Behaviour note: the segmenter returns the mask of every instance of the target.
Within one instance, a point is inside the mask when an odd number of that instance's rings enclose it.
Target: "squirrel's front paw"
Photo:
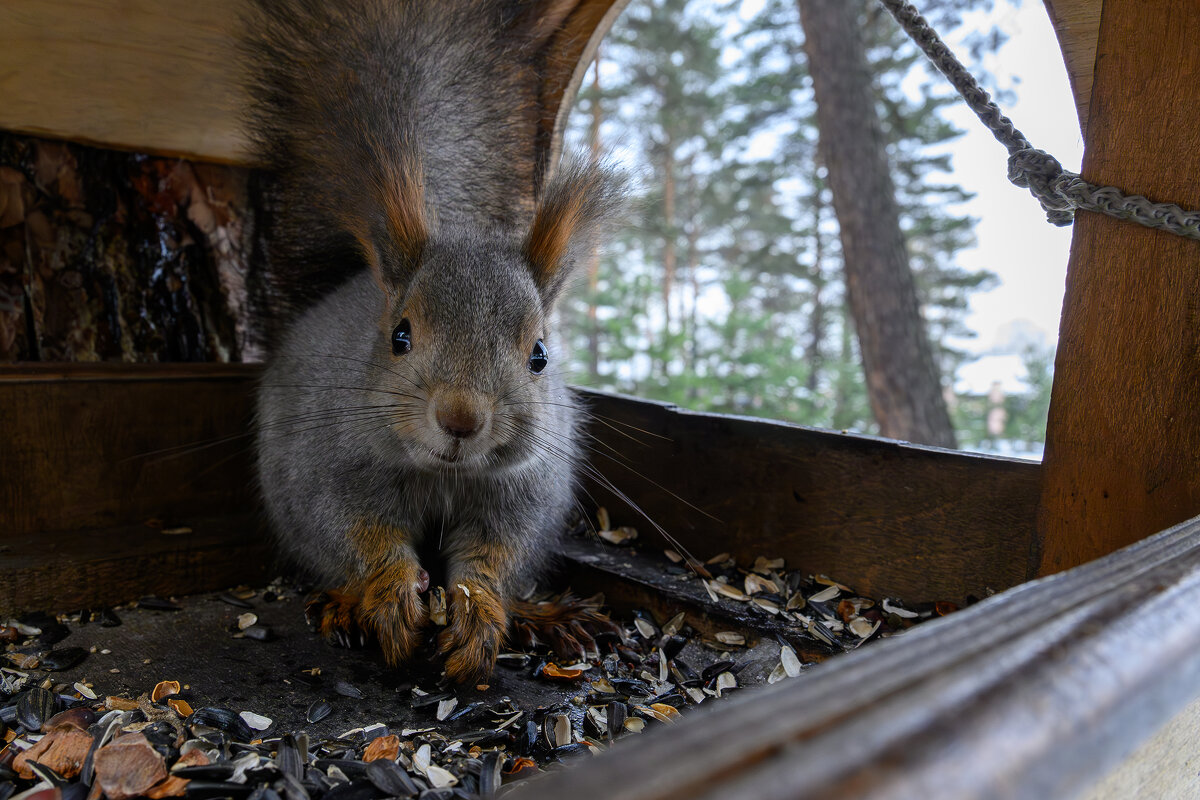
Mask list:
[[[429,575],[415,563],[401,562],[379,569],[366,580],[356,615],[359,625],[368,630],[376,637],[388,664],[395,666],[405,661],[420,642],[420,631],[428,622],[428,612],[419,594],[428,587]]]
[[[507,631],[508,621],[504,601],[496,591],[474,582],[463,582],[450,589],[449,625],[439,638],[439,651],[446,656],[445,667],[448,677],[460,683],[471,681],[488,676],[494,667],[500,645]]]

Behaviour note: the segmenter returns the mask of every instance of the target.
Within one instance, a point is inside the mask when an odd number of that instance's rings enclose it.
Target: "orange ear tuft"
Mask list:
[[[429,235],[429,221],[425,201],[422,166],[416,155],[410,152],[386,152],[376,145],[374,158],[378,166],[362,195],[363,207],[332,209],[360,245],[365,259],[385,289],[397,288],[407,282],[419,264]]]
[[[525,241],[525,253],[535,280],[547,301],[552,301],[561,289],[573,263],[572,248],[595,245],[595,240],[621,206],[624,196],[624,185],[619,175],[597,163],[576,159],[564,159],[539,201],[531,227]]]
[[[409,273],[419,262],[429,234],[429,227],[424,192],[424,177],[420,162],[414,154],[406,153],[395,159],[383,160],[384,180],[380,190],[380,203],[385,215],[387,231],[393,255],[402,261],[401,268]]]

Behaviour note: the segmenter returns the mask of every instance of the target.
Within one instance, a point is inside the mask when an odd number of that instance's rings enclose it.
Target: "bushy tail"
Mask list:
[[[545,26],[530,22],[551,3],[525,0],[251,0],[243,21],[244,81],[250,100],[245,123],[257,157],[272,174],[266,189],[271,280],[257,294],[286,320],[364,266],[372,235],[388,225],[389,198],[398,182],[417,180],[422,185],[427,216],[439,225],[521,227],[531,219],[537,170],[534,133],[537,125],[538,57]]]

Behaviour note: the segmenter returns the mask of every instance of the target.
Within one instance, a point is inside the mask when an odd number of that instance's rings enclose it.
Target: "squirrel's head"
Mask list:
[[[527,230],[436,228],[427,215],[416,168],[404,170],[381,206],[380,226],[359,237],[385,297],[372,362],[379,367],[371,374],[375,389],[395,407],[391,429],[397,435],[390,446],[399,446],[420,465],[430,469],[494,469],[523,462],[533,453],[569,458],[564,442],[570,438],[557,421],[567,420],[562,351],[549,330],[554,307],[577,263],[591,251],[622,205],[623,183],[614,172],[595,163],[565,159],[542,193]]]

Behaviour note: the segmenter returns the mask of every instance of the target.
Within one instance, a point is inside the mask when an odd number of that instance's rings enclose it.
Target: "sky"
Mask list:
[[[990,269],[1001,277],[998,287],[974,295],[967,324],[978,336],[964,345],[976,354],[1013,352],[1027,336],[1052,347],[1057,339],[1072,228],[1059,228],[1047,223],[1038,202],[1026,191],[1007,182],[1006,150],[963,104],[948,111],[947,116],[967,133],[948,148],[953,154],[954,179],[977,196],[963,207],[977,219],[977,246],[960,254],[963,267]],[[1066,169],[1078,172],[1082,153],[1082,139],[1066,71],[1045,7],[1036,0],[1027,0],[1016,10],[1001,1],[990,17],[969,16],[964,28],[985,29],[994,22],[1011,37],[996,54],[987,57],[984,66],[1003,81],[1011,75],[1015,102],[1003,104],[1004,112],[1035,146],[1054,155]],[[961,35],[948,37],[951,47]]]

